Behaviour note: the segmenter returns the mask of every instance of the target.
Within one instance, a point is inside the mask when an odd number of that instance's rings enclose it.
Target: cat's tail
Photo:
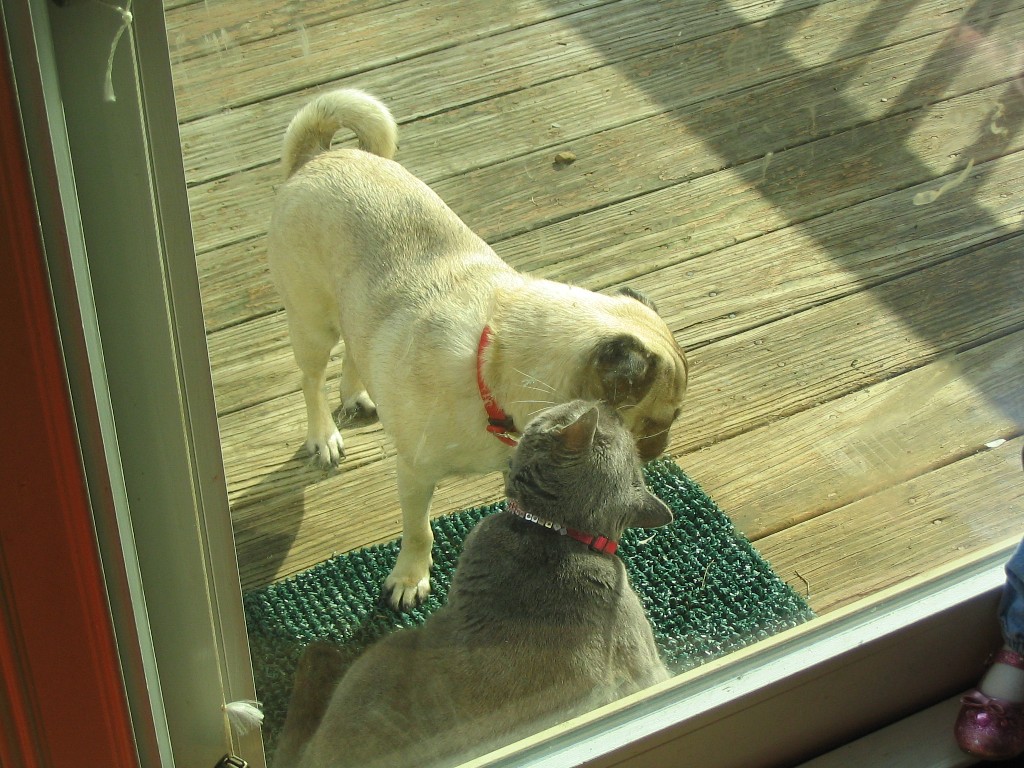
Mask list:
[[[281,165],[286,179],[310,159],[329,148],[336,132],[343,127],[355,133],[361,149],[389,159],[393,157],[397,148],[397,124],[386,106],[371,95],[357,89],[340,89],[322,94],[302,108],[291,121],[285,133]]]

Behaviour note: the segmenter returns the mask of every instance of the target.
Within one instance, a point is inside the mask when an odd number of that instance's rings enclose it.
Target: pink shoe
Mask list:
[[[1011,702],[988,696],[975,688],[961,699],[962,706],[955,726],[955,735],[960,747],[964,752],[989,760],[1006,760],[1024,754],[1024,702]],[[1001,650],[994,656],[993,663],[1002,663],[1024,670],[1024,657],[1007,650]]]

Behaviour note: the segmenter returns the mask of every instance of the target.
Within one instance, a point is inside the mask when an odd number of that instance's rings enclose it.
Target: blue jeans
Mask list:
[[[1006,565],[1007,580],[1002,596],[999,609],[999,618],[1005,643],[1010,649],[1019,654],[1024,655],[1024,541],[1023,539]]]

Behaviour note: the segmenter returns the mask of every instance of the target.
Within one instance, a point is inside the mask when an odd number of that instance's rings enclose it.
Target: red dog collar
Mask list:
[[[485,326],[481,334],[478,346],[476,367],[478,388],[483,401],[488,419],[487,431],[493,434],[504,443],[511,446],[517,445],[516,430],[512,419],[498,405],[483,378],[483,353],[491,341],[493,333],[489,326]]]

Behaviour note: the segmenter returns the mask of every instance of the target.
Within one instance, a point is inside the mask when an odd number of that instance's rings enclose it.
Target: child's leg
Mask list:
[[[1006,578],[998,612],[1004,644],[976,688],[964,695],[954,730],[959,747],[967,753],[992,760],[1010,759],[1024,755],[1024,540],[1022,540],[1005,566]]]
[[[1007,579],[999,609],[999,616],[1006,646],[1018,654],[1024,655],[1024,541],[1022,540],[1006,566]]]
[[[1024,657],[1024,541],[1022,541],[1005,567],[1007,578],[999,608],[999,618],[1004,639],[1004,649]],[[987,695],[1007,701],[1018,702],[1024,701],[1024,670],[1001,662],[997,660],[982,679],[977,688]]]

